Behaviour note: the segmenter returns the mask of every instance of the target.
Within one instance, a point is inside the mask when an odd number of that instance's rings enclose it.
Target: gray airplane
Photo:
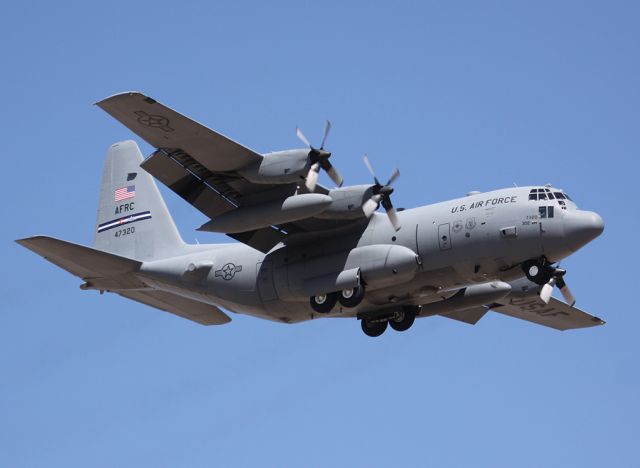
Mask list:
[[[602,325],[606,322],[574,307],[575,301],[565,281],[565,272],[557,264],[601,234],[605,225],[596,212],[579,210],[567,193],[551,186],[515,187],[481,193],[472,192],[461,198],[405,210],[395,209],[391,200],[397,169],[384,184],[375,176],[366,155],[364,161],[375,179],[373,184],[342,187],[342,178],[330,161],[331,153],[323,148],[331,125],[327,122],[321,145],[316,149],[298,128],[297,133],[307,148],[260,154],[137,92],[126,92],[102,100],[96,104],[156,149],[146,160],[134,141],[123,141],[110,146],[104,167],[93,248],[41,235],[16,241],[84,281],[80,289],[112,292],[205,325],[223,324],[232,320],[221,308],[279,322],[294,323],[325,317],[359,318],[365,335],[380,336],[388,326],[400,332],[409,329],[416,318],[439,315],[474,325],[490,310],[560,330]],[[188,245],[181,238],[152,177],[160,181],[211,219],[198,230],[224,233],[241,243]],[[326,171],[337,187],[330,190],[317,183],[320,170]],[[565,301],[551,297],[557,286]]]

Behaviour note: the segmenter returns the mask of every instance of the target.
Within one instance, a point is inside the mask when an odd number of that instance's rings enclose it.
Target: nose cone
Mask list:
[[[576,210],[565,212],[564,221],[564,234],[567,245],[572,251],[576,251],[600,235],[604,229],[604,222],[600,215],[594,212]]]

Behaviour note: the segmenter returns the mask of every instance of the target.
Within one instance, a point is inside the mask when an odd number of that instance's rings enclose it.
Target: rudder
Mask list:
[[[185,249],[185,245],[179,234],[152,176],[139,166],[144,159],[137,144],[132,139],[112,145],[108,150],[103,172],[94,241],[93,246],[97,249],[142,261],[162,258],[179,254]]]

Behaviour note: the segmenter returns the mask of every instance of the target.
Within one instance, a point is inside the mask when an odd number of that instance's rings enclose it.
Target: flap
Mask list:
[[[438,314],[444,317],[460,321],[466,323],[474,325],[490,310],[483,306],[477,307],[461,310],[446,314]]]
[[[573,307],[555,298],[551,298],[549,304],[545,304],[538,296],[527,296],[525,297],[510,297],[508,304],[495,304],[491,306],[491,310],[517,318],[559,330],[564,330],[582,328],[603,325],[605,322],[599,318],[591,315],[575,307]]]
[[[225,313],[215,306],[162,291],[127,291],[125,292],[118,292],[121,296],[179,316],[193,321],[203,325],[220,325],[232,321]]]
[[[261,161],[261,155],[226,137],[138,92],[126,92],[106,98],[96,104],[151,145],[157,148],[178,148],[187,153],[210,171],[233,171]]]

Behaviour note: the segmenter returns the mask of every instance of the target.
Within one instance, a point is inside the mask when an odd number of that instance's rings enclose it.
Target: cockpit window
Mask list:
[[[539,217],[542,218],[553,218],[554,216],[554,207],[552,206],[540,206],[539,209]]]
[[[565,199],[565,195],[561,192],[554,192],[554,194],[557,199],[561,200]]]
[[[571,197],[566,193],[564,193],[564,195],[566,198],[567,199],[571,201],[573,201]]]

